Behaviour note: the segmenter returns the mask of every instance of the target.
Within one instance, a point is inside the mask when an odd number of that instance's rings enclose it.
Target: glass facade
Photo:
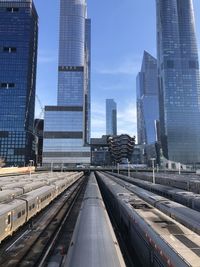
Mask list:
[[[157,68],[157,61],[155,58],[145,51],[143,56],[143,60],[141,70],[138,75],[137,78],[137,126],[138,144],[151,144],[155,143],[156,139],[156,130],[155,123],[159,118],[158,91]]]
[[[106,135],[117,135],[117,107],[116,102],[112,99],[106,99]]]
[[[189,164],[200,162],[200,79],[198,53],[195,32],[195,24],[193,6],[192,0],[157,0],[157,43],[158,57],[160,108],[161,141],[163,152],[165,157],[173,161]]]
[[[32,0],[18,0],[6,1],[0,0],[0,64],[1,68],[0,75],[0,157],[4,158],[8,166],[13,165],[23,166],[29,162],[29,160],[34,158],[34,138],[33,134],[34,120],[35,96],[36,63],[37,59],[37,46],[38,24],[38,17]]]
[[[52,162],[68,164],[90,163],[90,147],[88,146],[90,139],[90,82],[91,38],[91,21],[86,16],[87,10],[85,0],[60,0],[60,28],[59,51],[58,83],[57,106],[51,107],[46,107],[45,113],[44,136],[43,159],[43,164],[48,164]]]

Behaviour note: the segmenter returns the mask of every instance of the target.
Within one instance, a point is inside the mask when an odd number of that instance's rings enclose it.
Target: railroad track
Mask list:
[[[22,238],[21,236],[19,242],[17,240],[5,250],[0,259],[0,266],[13,267],[36,267],[42,266],[61,231],[64,224],[67,219],[74,204],[77,198],[83,189],[87,179],[82,178],[76,182],[63,194],[59,200],[52,204],[52,208],[48,212],[40,221],[39,225],[32,225],[24,234]]]

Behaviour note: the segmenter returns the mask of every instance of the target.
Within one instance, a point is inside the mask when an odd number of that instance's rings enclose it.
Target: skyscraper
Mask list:
[[[34,136],[33,132],[34,122],[35,94],[36,67],[37,59],[38,16],[32,0],[8,0],[10,1],[0,0],[0,85],[0,157],[4,158],[7,165],[18,165],[20,166],[28,163],[30,159],[34,159]]]
[[[156,130],[155,123],[159,118],[158,90],[157,60],[151,55],[144,50],[143,60],[141,70],[138,74],[137,79],[137,124],[138,144],[151,144],[155,143],[156,139]]]
[[[60,0],[60,27],[59,50],[58,83],[57,106],[47,106],[45,109],[44,132],[43,159],[43,164],[58,163],[74,164],[83,163],[90,163],[90,149],[88,145],[90,138],[90,52],[90,46],[91,24],[90,19],[87,18],[87,9],[85,0]]]
[[[163,152],[165,157],[171,160],[187,164],[200,162],[200,79],[198,53],[195,32],[195,24],[193,6],[192,0],[157,0],[157,47],[158,57],[160,109],[161,140]]]
[[[116,102],[112,99],[106,99],[106,135],[117,135],[117,107]]]

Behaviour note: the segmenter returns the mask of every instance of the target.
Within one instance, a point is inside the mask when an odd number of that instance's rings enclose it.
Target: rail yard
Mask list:
[[[156,174],[156,183],[152,183],[152,174],[134,172],[129,176],[99,170],[91,172],[83,170],[64,172],[38,172],[19,175],[0,176],[0,266],[46,266],[93,267],[156,266],[191,266],[200,267],[200,199],[199,191],[200,178],[196,175],[190,178],[190,175]]]

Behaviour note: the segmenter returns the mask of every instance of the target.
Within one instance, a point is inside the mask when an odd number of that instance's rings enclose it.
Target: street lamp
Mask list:
[[[128,177],[130,177],[130,162],[128,160]]]
[[[29,160],[29,167],[30,177],[31,179],[31,174],[32,166],[34,166],[34,160]]]
[[[155,158],[151,158],[150,160],[152,161],[152,165],[153,175],[153,184],[155,184]]]
[[[178,166],[178,170],[180,176],[181,173],[181,163],[179,161]]]

